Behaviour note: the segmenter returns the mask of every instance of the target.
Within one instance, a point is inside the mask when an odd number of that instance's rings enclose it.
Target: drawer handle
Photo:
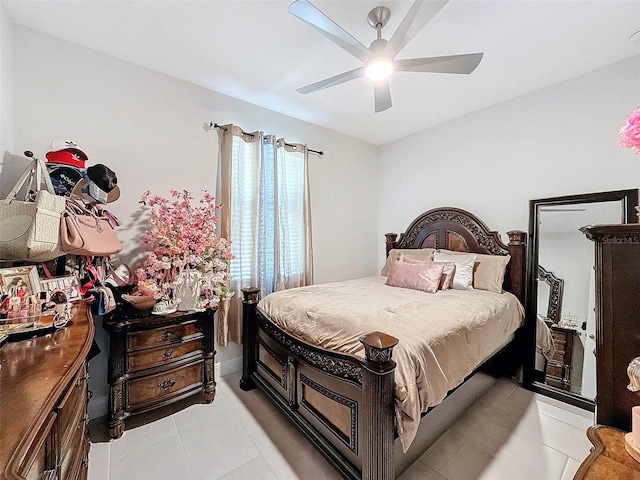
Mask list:
[[[158,387],[165,391],[170,389],[177,383],[177,379],[167,379],[162,382],[157,384]]]
[[[168,358],[172,356],[173,350],[171,349],[167,349],[164,353],[164,358]]]
[[[89,415],[87,414],[79,421],[80,425],[85,424],[83,425],[88,425],[89,421]]]
[[[85,376],[78,378],[77,382],[77,386],[79,386],[84,382],[88,382],[89,378],[89,374],[88,372]]]
[[[163,337],[166,340],[170,338],[170,337],[175,334],[172,331],[168,330],[164,332]]]

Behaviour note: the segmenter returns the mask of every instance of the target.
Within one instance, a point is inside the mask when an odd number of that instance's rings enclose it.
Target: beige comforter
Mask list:
[[[515,296],[509,293],[498,294],[482,290],[464,291],[455,290],[439,291],[435,294],[385,285],[386,276],[373,276],[347,281],[297,288],[273,293],[262,299],[258,305],[277,325],[307,341],[325,348],[364,357],[364,350],[358,339],[359,335],[378,330],[394,336],[400,340],[393,352],[393,359],[397,364],[395,375],[395,399],[400,439],[405,453],[415,436],[422,412],[441,402],[449,391],[457,386],[484,360],[508,341],[523,319],[523,308]]]

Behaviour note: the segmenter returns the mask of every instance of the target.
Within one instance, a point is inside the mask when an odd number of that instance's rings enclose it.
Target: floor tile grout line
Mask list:
[[[544,415],[549,418],[550,418],[555,421],[562,423],[566,425],[574,428],[581,431],[586,431],[582,428],[567,422],[561,419],[559,419],[553,416],[543,412],[538,411],[539,416],[540,415]],[[586,437],[586,433],[585,434],[585,439]]]
[[[559,479],[557,480],[562,480],[564,477],[564,475],[567,470],[570,460],[571,457],[567,456],[567,461],[566,459],[565,465]]]
[[[440,475],[446,478],[444,474],[439,471],[448,463],[448,462],[463,446],[468,439],[464,436],[461,444],[456,448],[452,454],[448,456],[448,457],[437,470],[432,467],[429,467]],[[491,457],[495,458],[492,454]],[[421,458],[420,456],[418,460]],[[429,466],[428,463],[427,466]],[[427,451],[428,453],[428,448]]]
[[[107,474],[107,479],[110,480],[111,480],[111,444],[109,440],[108,447],[108,452],[107,459],[108,457]]]
[[[191,462],[188,455],[181,436],[180,431],[175,420],[174,414],[171,414],[171,418],[176,429],[177,435],[183,452],[187,461],[187,463],[189,467],[189,471],[192,480],[195,480],[195,478]]]
[[[244,432],[248,437],[254,447],[258,453],[258,457],[262,457],[269,469],[277,480],[279,477],[273,469],[271,465],[264,456],[259,444],[254,440],[252,432],[248,430],[239,416],[234,409],[229,407],[229,409],[234,417],[241,427]],[[254,459],[248,460],[250,461]]]
[[[543,403],[543,404],[563,411],[569,414],[574,415],[583,419],[591,420],[595,420],[595,412],[594,412],[567,404],[566,404],[567,410],[558,405],[550,398],[540,394],[536,393],[534,397],[536,403]],[[573,409],[579,410],[580,413],[573,411]],[[556,401],[562,403],[564,402]],[[581,414],[584,412],[586,414]]]

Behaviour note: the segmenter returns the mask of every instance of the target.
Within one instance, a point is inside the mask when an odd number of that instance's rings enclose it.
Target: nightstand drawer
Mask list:
[[[162,365],[193,355],[202,354],[202,340],[203,336],[201,333],[197,339],[184,342],[180,344],[175,344],[167,345],[157,348],[132,352],[127,357],[128,366],[126,371],[132,372],[151,367]]]
[[[563,344],[567,342],[567,334],[563,332],[553,331],[552,332],[552,336],[555,342],[559,343],[563,343]]]
[[[559,363],[565,363],[565,359],[566,355],[564,351],[558,350],[556,350],[553,355],[551,360],[552,360]]]
[[[203,385],[202,370],[202,362],[199,362],[157,374],[143,377],[138,379],[128,380],[126,383],[128,407],[135,409],[163,401],[180,394],[199,387]]]
[[[549,376],[555,377],[558,379],[563,379],[565,375],[565,371],[566,369],[565,365],[559,365],[554,363],[548,362],[546,370],[546,374]]]
[[[129,351],[133,351],[145,348],[149,348],[161,345],[165,345],[181,341],[183,337],[197,334],[201,332],[195,320],[191,322],[142,331],[129,333],[127,336],[127,347]]]

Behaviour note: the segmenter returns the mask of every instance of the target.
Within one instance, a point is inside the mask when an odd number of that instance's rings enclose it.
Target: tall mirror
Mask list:
[[[578,229],[587,225],[625,223],[638,221],[633,208],[638,204],[638,189],[625,190],[530,200],[529,240],[527,314],[527,336],[530,340],[529,358],[524,370],[524,382],[534,390],[592,411],[595,407],[596,388],[594,252],[593,244]]]

